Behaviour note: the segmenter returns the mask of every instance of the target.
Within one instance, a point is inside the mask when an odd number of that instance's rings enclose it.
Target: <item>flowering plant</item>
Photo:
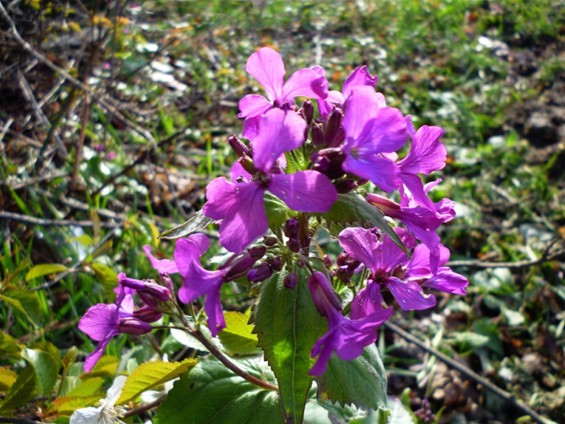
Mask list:
[[[454,204],[448,198],[433,202],[428,194],[441,180],[424,184],[421,177],[444,168],[447,151],[440,140],[444,131],[431,125],[414,129],[410,117],[387,105],[384,96],[375,90],[377,80],[364,66],[353,70],[340,91],[329,91],[324,69],[318,66],[297,71],[286,80],[282,57],[271,48],[261,48],[250,56],[245,70],[261,84],[267,97],[250,93],[239,102],[245,142],[233,135],[228,141],[237,156],[228,177],[217,177],[206,186],[206,205],[187,222],[163,235],[176,241],[173,259],[157,259],[146,245],[145,252],[161,281],[137,280],[120,273],[115,303],[90,307],[78,327],[99,344],[87,358],[83,369],[90,373],[113,337],[120,333],[143,334],[166,327],[190,348],[197,359],[182,364],[159,379],[160,384],[182,375],[156,413],[157,422],[205,422],[218,414],[232,422],[303,422],[308,399],[317,398],[324,409],[335,402],[383,412],[386,407],[386,377],[375,346],[378,328],[390,317],[396,304],[403,312],[435,307],[434,291],[465,295],[466,279],[446,266],[450,254],[436,232],[439,225],[454,219]],[[224,312],[222,297],[228,284],[248,292],[253,305],[251,314]],[[211,243],[206,231],[209,225],[219,225],[219,243],[225,252],[219,266],[202,265]],[[133,385],[141,392],[140,373],[133,371],[124,387],[131,401]],[[198,350],[210,352],[209,356],[196,354]],[[300,106],[295,99],[306,98]],[[317,396],[311,389],[315,380]]]

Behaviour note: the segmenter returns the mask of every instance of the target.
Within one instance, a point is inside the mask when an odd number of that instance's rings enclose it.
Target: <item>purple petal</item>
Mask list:
[[[400,173],[395,163],[387,158],[380,157],[376,155],[370,155],[356,158],[352,155],[348,155],[342,166],[344,170],[358,176],[369,180],[383,190],[389,192],[393,191],[400,185]]]
[[[260,116],[254,116],[256,117],[251,117],[244,120],[243,125],[243,129],[242,136],[247,139],[251,139],[257,135],[258,133],[260,120]]]
[[[365,126],[354,142],[348,138],[348,145],[350,150],[354,148],[367,154],[386,153],[393,153],[403,147],[406,142],[407,138],[406,122],[402,114],[398,109],[386,107],[377,110],[373,119],[368,120]]]
[[[343,94],[346,99],[354,88],[362,86],[366,86],[370,87],[374,89],[376,85],[378,80],[377,76],[373,76],[369,73],[366,65],[356,68],[347,78],[344,83],[343,88]]]
[[[167,259],[162,259],[160,260],[154,257],[151,252],[151,247],[148,245],[144,245],[143,249],[151,264],[153,268],[161,274],[167,273],[168,274],[173,274],[178,272],[177,266],[173,260]]]
[[[352,228],[347,228],[340,232],[339,237],[339,243],[351,257],[358,260],[371,270],[377,270],[380,266],[381,244],[376,235],[370,230],[357,227]]]
[[[118,317],[118,306],[115,304],[96,304],[88,309],[84,316],[79,320],[78,328],[92,339],[96,341],[101,341],[112,335],[117,333]]]
[[[386,285],[394,296],[402,310],[406,311],[415,310],[421,310],[428,309],[436,305],[436,300],[434,296],[429,294],[425,294],[419,284],[413,281],[403,281],[395,277],[391,277],[386,280]]]
[[[307,170],[309,171],[302,171],[292,174],[273,174],[270,181],[269,190],[287,204],[293,210],[304,212],[328,212],[337,198],[337,191],[327,176],[315,171]]]
[[[87,374],[91,371],[102,356],[104,352],[112,337],[118,333],[114,333],[105,339],[99,342],[97,346],[93,352],[88,355],[84,363],[84,370]]]
[[[268,98],[271,102],[282,97],[282,89],[284,80],[285,70],[284,64],[281,55],[271,48],[266,47],[260,49],[252,54],[249,58],[246,65],[246,71],[251,75],[263,86]]]
[[[245,96],[240,100],[239,105],[240,112],[238,115],[239,118],[247,118],[259,116],[263,114],[274,106],[264,97],[260,95],[251,94]]]
[[[454,272],[449,267],[440,267],[434,276],[423,283],[423,286],[449,293],[460,295],[465,295],[466,293],[465,287],[467,287],[469,283],[467,279],[463,276]]]
[[[223,220],[220,226],[220,244],[232,252],[240,252],[250,243],[254,241],[264,234],[268,227],[264,204],[264,188],[258,183],[230,183],[223,177],[219,177],[210,182],[207,187],[206,194],[208,200],[203,209],[203,214],[213,219]]]
[[[217,289],[210,292],[207,297],[205,303],[205,310],[208,317],[208,326],[211,333],[214,338],[220,330],[226,327],[225,319],[224,319],[222,307],[219,297],[219,286]]]
[[[419,244],[421,245],[416,246],[412,253],[412,256],[410,260],[407,264],[407,272],[405,275],[406,278],[419,280],[418,279],[430,278],[432,275],[430,263],[430,251],[428,247],[423,244]]]
[[[344,129],[347,135],[347,139],[357,140],[362,133],[367,123],[376,116],[376,112],[382,103],[381,99],[375,91],[369,87],[359,87],[351,92],[344,105],[345,113],[342,123]]]
[[[296,97],[302,96],[317,99],[323,99],[327,97],[328,91],[328,83],[324,75],[320,75],[316,70],[305,68],[293,73],[284,85],[282,97],[283,99],[292,100]]]
[[[429,198],[426,193],[424,186],[419,176],[414,174],[408,174],[401,172],[400,176],[407,189],[408,189],[411,195],[410,204],[414,206],[422,206],[430,210],[435,212],[435,207],[433,203]],[[401,197],[402,201],[401,205],[404,206],[406,205],[406,190],[402,190]]]
[[[362,290],[356,295],[351,304],[351,311],[350,316],[352,320],[356,320],[364,318],[369,315],[383,310],[383,305],[384,301],[381,292],[381,286],[378,284],[373,282],[369,282],[366,288]]]
[[[234,182],[239,180],[237,179],[242,179],[247,182],[251,181],[252,177],[243,167],[241,164],[240,160],[239,160],[235,162],[234,163],[230,169],[230,177],[233,183]]]
[[[444,145],[440,142],[440,138],[443,134],[442,128],[435,126],[423,126],[412,136],[412,144],[406,157],[401,161],[398,164],[403,172],[414,174],[422,173],[427,174],[442,169],[445,165],[447,151]]]
[[[280,109],[272,109],[261,117],[258,134],[250,140],[253,148],[253,160],[256,168],[268,173],[271,167],[277,160],[282,153],[295,149],[301,146],[305,139],[305,133],[307,126],[306,122],[296,113],[292,111],[287,112]]]

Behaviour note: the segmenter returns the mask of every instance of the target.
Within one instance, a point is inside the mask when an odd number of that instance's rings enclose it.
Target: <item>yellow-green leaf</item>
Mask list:
[[[58,413],[62,415],[71,415],[74,411],[78,409],[83,408],[94,405],[101,400],[101,395],[95,395],[91,396],[67,396],[58,398],[54,400],[49,409]]]
[[[117,284],[117,274],[113,269],[106,265],[99,263],[92,263],[91,266],[98,279],[103,286],[105,294],[109,301],[114,301],[115,297],[114,289]]]
[[[240,312],[230,311],[223,314],[226,322],[226,326],[218,335],[224,347],[230,352],[237,355],[247,355],[256,354],[258,349],[257,343],[258,343],[257,335],[252,333],[255,326],[249,324],[250,313],[248,312],[244,314]]]
[[[132,374],[128,378],[123,388],[120,396],[116,404],[119,405],[131,401],[144,391],[152,389],[184,374],[197,364],[198,361],[194,359],[187,359],[181,362],[175,362],[171,363],[167,362],[159,361],[145,363],[136,368]]]
[[[0,300],[9,305],[15,309],[23,314],[30,322],[34,323],[34,321],[23,306],[21,302],[17,299],[2,295],[0,295]]]
[[[13,385],[17,378],[17,374],[13,371],[7,367],[0,367],[0,391],[6,391]]]
[[[33,279],[52,274],[60,273],[68,270],[68,268],[61,264],[39,264],[31,268],[26,275],[25,280],[27,282]]]
[[[4,402],[0,404],[0,414],[7,415],[17,408],[25,404],[34,397],[36,386],[36,375],[33,366],[29,366],[23,370],[9,390],[4,399]]]

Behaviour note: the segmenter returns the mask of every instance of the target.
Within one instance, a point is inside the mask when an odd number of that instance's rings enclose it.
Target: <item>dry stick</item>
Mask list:
[[[133,416],[139,415],[152,409],[160,405],[160,404],[166,397],[166,395],[164,395],[151,402],[134,409],[128,411],[121,415],[121,418],[125,418]]]
[[[73,169],[69,186],[69,193],[72,194],[76,190],[77,186],[79,173],[82,154],[86,132],[87,120],[89,116],[90,106],[90,102],[89,95],[87,92],[85,96],[82,114],[81,119],[81,125],[78,142],[77,144],[73,166]]]
[[[92,89],[71,75],[64,69],[58,66],[33,48],[28,42],[23,39],[17,30],[15,24],[8,14],[1,0],[0,1],[0,13],[8,23],[12,35],[16,40],[26,51],[55,72],[62,75],[75,86],[79,88],[90,95],[92,99],[104,108],[108,112],[112,114],[124,124],[130,127],[136,132],[152,143],[155,143],[153,136],[147,131],[125,117],[115,106],[110,103],[109,99],[106,99],[94,93]]]
[[[507,401],[511,403],[516,407],[531,417],[537,422],[541,424],[546,424],[552,421],[540,415],[521,402],[517,400],[514,396],[500,388],[457,361],[450,358],[446,355],[429,346],[414,336],[410,334],[395,324],[388,321],[383,325],[387,328],[406,340],[428,353],[436,357],[448,365],[469,377]]]
[[[0,211],[0,220],[11,220],[21,222],[28,224],[44,226],[49,226],[62,227],[66,226],[89,227],[93,227],[99,224],[89,220],[85,220],[81,221],[64,219],[47,219],[34,217],[11,212]],[[104,228],[114,228],[121,223],[100,222],[99,225]]]

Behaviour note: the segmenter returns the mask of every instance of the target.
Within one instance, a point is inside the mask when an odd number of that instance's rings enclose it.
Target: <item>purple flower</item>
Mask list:
[[[436,300],[433,295],[424,293],[423,287],[428,287],[456,294],[465,294],[464,288],[468,284],[465,278],[444,266],[449,258],[449,250],[442,245],[438,246],[439,253],[438,266],[435,271],[430,263],[431,257],[429,248],[423,244],[415,247],[412,258],[408,257],[405,252],[388,237],[375,231],[361,228],[347,228],[340,233],[339,242],[347,253],[364,264],[371,272],[370,278],[366,288],[358,294],[352,305],[352,317],[362,317],[382,309],[383,300],[380,291],[382,286],[386,287],[392,294],[404,311],[428,309],[436,305]],[[397,227],[395,231],[409,250],[415,246],[415,240],[407,231]]]
[[[185,239],[179,239],[176,243],[174,254],[175,262],[178,268],[179,273],[183,278],[183,286],[179,289],[178,294],[180,301],[186,304],[190,303],[202,296],[206,296],[204,307],[206,313],[208,317],[208,326],[212,335],[216,336],[219,331],[225,327],[225,321],[223,316],[222,307],[220,300],[220,289],[230,268],[226,268],[215,271],[210,271],[203,268],[200,262],[200,257],[209,249],[209,240],[204,234],[194,234]]]
[[[343,85],[343,88],[341,92],[334,90],[329,91],[326,98],[318,101],[319,111],[323,119],[327,118],[331,112],[334,106],[343,106],[343,105],[355,87],[367,86],[370,87],[375,88],[378,80],[377,76],[373,76],[369,73],[366,65],[358,67],[348,76]],[[325,75],[324,70],[320,68],[321,69],[320,74]],[[378,96],[383,96],[379,92]],[[384,97],[382,97],[383,103],[384,101]]]
[[[388,157],[404,145],[408,137],[406,120],[398,109],[386,107],[383,96],[375,92],[373,88],[365,86],[354,87],[345,104],[345,115],[343,121],[343,126],[346,136],[343,148],[346,158],[342,165],[344,170],[360,177],[371,181],[382,189],[389,192],[395,190],[401,183],[399,170],[396,164]]]
[[[331,285],[323,273],[315,272],[309,277],[308,285],[317,309],[328,321],[329,328],[326,334],[317,341],[312,350],[312,357],[319,356],[309,373],[313,375],[322,375],[326,370],[333,351],[343,360],[352,360],[361,355],[365,347],[375,342],[377,337],[376,329],[392,315],[392,308],[381,310],[357,320],[349,320],[341,314],[341,302]]]
[[[120,285],[118,288],[118,295],[114,304],[97,304],[88,309],[84,316],[80,319],[78,327],[93,340],[99,342],[94,351],[86,358],[84,365],[85,372],[90,372],[103,354],[108,344],[112,338],[120,333],[137,334],[145,334],[151,331],[151,326],[147,323],[134,316],[134,303],[132,295],[133,290]]]
[[[422,174],[427,175],[444,167],[447,154],[446,147],[439,141],[443,133],[442,128],[435,126],[423,126],[416,132],[409,131],[412,142],[410,148],[406,157],[397,163],[400,170],[400,178],[411,194],[418,205],[425,207],[435,212],[434,205],[427,196],[420,178],[417,174]]]
[[[258,120],[260,116],[273,108],[290,109],[294,103],[294,98],[300,96],[321,99],[327,97],[328,84],[324,75],[319,73],[319,70],[304,68],[293,73],[288,80],[284,82],[286,72],[282,58],[275,50],[266,47],[258,50],[249,57],[246,66],[246,71],[250,74],[263,86],[267,98],[254,94],[247,95],[240,100],[239,105],[240,112],[239,117],[246,118],[244,125],[244,137],[248,138],[256,133],[258,126]]]
[[[178,272],[176,264],[174,260],[166,259],[159,260],[152,255],[151,251],[151,247],[148,245],[144,245],[143,249],[151,264],[153,268],[161,274],[174,274]]]
[[[204,206],[203,213],[210,218],[222,221],[220,225],[220,244],[232,252],[239,252],[266,232],[268,225],[264,203],[264,193],[269,191],[281,199],[293,210],[304,212],[327,212],[337,198],[337,192],[327,177],[315,171],[300,171],[293,174],[282,174],[279,167],[273,167],[284,152],[297,148],[303,143],[306,123],[294,112],[274,109],[262,116],[258,133],[251,138],[254,164],[257,169],[257,175],[250,175],[237,163],[231,170],[232,182],[223,177],[216,178],[208,184],[206,192],[207,202]]]

